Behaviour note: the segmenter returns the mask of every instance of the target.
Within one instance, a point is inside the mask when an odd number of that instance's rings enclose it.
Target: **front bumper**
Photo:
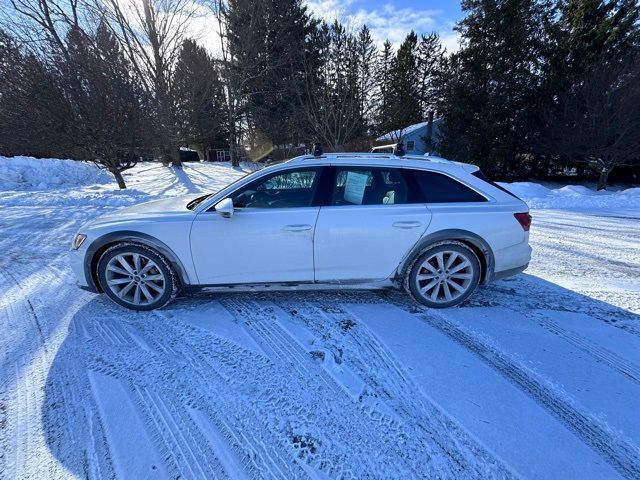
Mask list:
[[[96,290],[92,280],[87,278],[86,277],[85,258],[86,254],[86,248],[81,248],[77,250],[69,250],[69,263],[74,274],[75,274],[77,281],[77,285],[81,288],[89,291],[96,292]]]

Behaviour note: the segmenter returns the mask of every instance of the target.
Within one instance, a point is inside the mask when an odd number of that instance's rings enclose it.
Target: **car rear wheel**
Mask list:
[[[405,280],[405,287],[416,301],[432,308],[444,308],[458,305],[467,299],[476,288],[479,282],[481,270],[479,259],[471,249],[462,243],[458,242],[452,242],[432,246],[418,256],[409,271]]]
[[[97,269],[99,283],[106,295],[117,303],[127,308],[135,310],[152,310],[164,306],[176,296],[178,284],[174,271],[164,257],[148,247],[136,244],[118,244],[106,250],[100,258]]]

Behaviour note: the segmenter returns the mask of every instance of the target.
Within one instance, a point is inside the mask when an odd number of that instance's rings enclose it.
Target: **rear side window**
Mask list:
[[[472,175],[482,180],[500,190],[518,199],[520,198],[518,197],[507,189],[501,186],[487,177],[481,170],[476,170],[478,171],[472,172]]]
[[[415,170],[409,170],[410,174],[417,186],[422,192],[425,203],[450,203],[473,202],[487,202],[486,198],[472,189],[452,178],[446,175],[434,172]]]
[[[331,203],[332,206],[351,205],[388,205],[412,203],[410,194],[404,178],[400,171],[392,168],[344,167],[337,167]]]

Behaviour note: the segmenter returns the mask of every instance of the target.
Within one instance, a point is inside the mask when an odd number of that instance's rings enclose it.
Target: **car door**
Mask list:
[[[191,232],[191,247],[194,264],[200,284],[214,285],[219,284],[286,282],[298,282],[313,281],[313,237],[320,206],[313,206],[315,193],[322,170],[321,166],[281,170],[260,178],[240,188],[229,195],[234,203],[234,213],[229,219],[215,212],[215,207],[198,215],[194,221]]]
[[[336,166],[333,182],[333,191],[329,205],[321,207],[314,238],[315,280],[321,282],[329,281],[372,280],[384,279],[392,275],[402,259],[421,237],[430,223],[430,213],[423,201],[422,196],[410,188],[400,169],[383,167]]]

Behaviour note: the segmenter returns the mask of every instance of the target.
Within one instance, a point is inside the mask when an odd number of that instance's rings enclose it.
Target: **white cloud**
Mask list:
[[[401,43],[409,32],[413,30],[420,34],[436,32],[441,36],[444,45],[449,52],[459,49],[459,35],[453,31],[454,24],[449,20],[442,18],[442,12],[438,10],[423,10],[411,8],[397,8],[393,4],[388,3],[379,8],[370,9],[362,8],[355,8],[355,0],[307,0],[306,4],[315,16],[329,22],[337,19],[348,26],[353,30],[358,30],[364,23],[368,26],[376,43],[381,46],[387,38],[396,47]]]
[[[423,10],[411,8],[397,8],[391,2],[375,9],[357,8],[358,0],[307,0],[306,4],[313,15],[330,23],[337,19],[352,31],[358,30],[365,24],[369,27],[374,41],[380,46],[388,39],[396,49],[412,29],[419,34],[437,32],[440,36],[444,47],[450,52],[458,51],[460,35],[453,30],[454,22],[442,17],[442,12],[435,10]],[[220,56],[220,41],[217,20],[210,10],[201,6],[195,9],[198,15],[192,20],[189,30],[190,35],[196,39],[214,55]]]
[[[210,54],[216,57],[221,56],[221,42],[219,32],[219,26],[217,18],[209,8],[194,1],[192,4],[194,15],[189,23],[186,34],[208,50]]]
[[[445,32],[439,32],[442,44],[450,54],[451,53],[456,52],[460,47],[460,43],[461,37],[459,33],[452,29],[448,32],[444,31]]]
[[[310,11],[317,17],[325,20],[329,22],[337,18],[342,21],[346,16],[347,8],[353,4],[355,0],[308,0],[306,3]]]

